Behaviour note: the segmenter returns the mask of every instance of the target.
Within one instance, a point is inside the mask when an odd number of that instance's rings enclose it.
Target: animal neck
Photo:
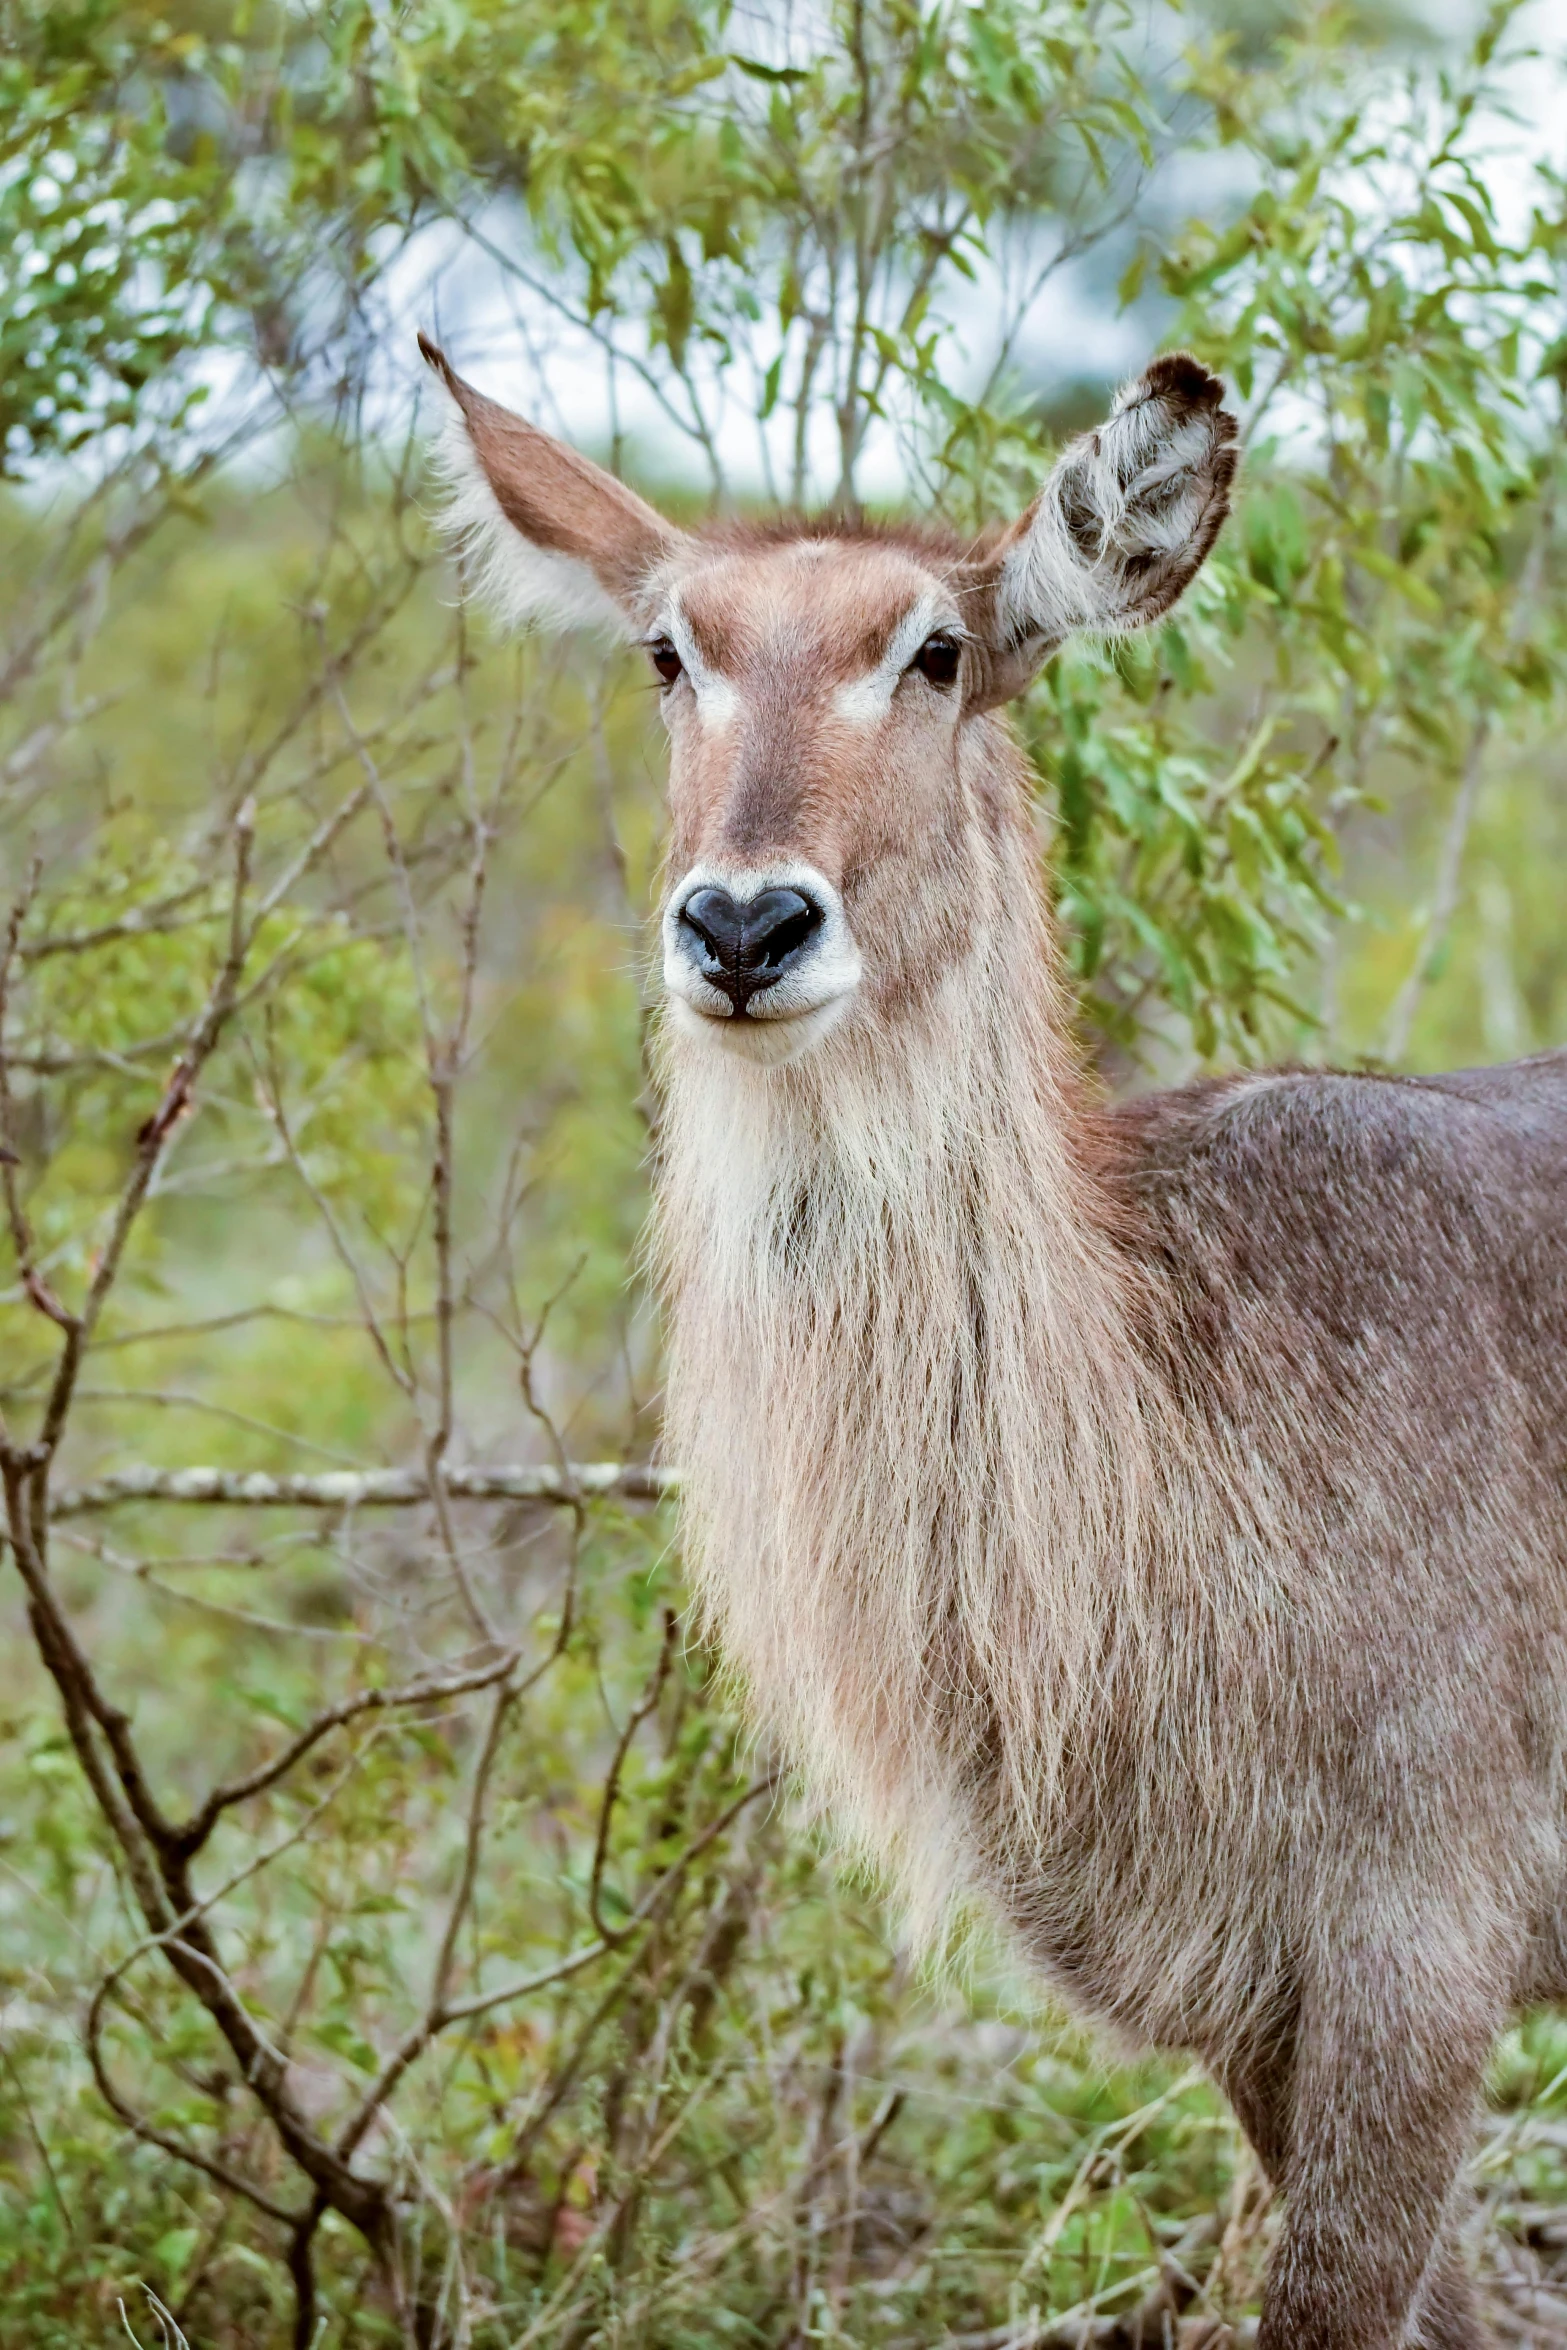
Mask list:
[[[1037,1821],[1046,1818],[1074,1731],[1137,1610],[1137,1562],[1148,1555],[1167,1402],[1136,1339],[1139,1291],[1091,1145],[1092,1120],[1070,1045],[1042,912],[1027,882],[1001,889],[981,941],[892,1026],[848,1022],[803,1062],[765,1069],[670,1038],[657,1241],[671,1317],[666,1443],[682,1471],[687,1557],[714,1630],[822,1800],[896,1871],[919,1908],[950,1888],[977,1787]]]

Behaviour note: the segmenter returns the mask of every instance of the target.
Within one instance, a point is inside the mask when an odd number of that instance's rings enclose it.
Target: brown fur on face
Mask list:
[[[464,475],[462,519],[489,560],[523,565],[513,609],[590,585],[634,633],[684,644],[667,692],[674,838],[665,966],[685,988],[666,1025],[656,1247],[669,1318],[668,1443],[683,1472],[684,1543],[704,1613],[821,1802],[890,1870],[923,1931],[965,1893],[985,1899],[1052,1983],[1122,2035],[1201,2051],[1288,2204],[1270,2276],[1259,2350],[1465,2350],[1482,2338],[1458,2246],[1460,2164],[1491,2038],[1514,2003],[1567,1995],[1567,1059],[1423,1081],[1290,1072],[1212,1082],[1105,1112],[1080,1073],[1002,701],[1070,626],[1135,627],[1169,608],[1215,540],[1234,467],[1233,431],[1212,378],[1180,355],[1158,362],[1062,460],[1027,516],[983,552],[876,534],[672,534],[632,514],[621,568],[603,550],[624,496],[566,468],[534,467],[527,494],[555,501],[531,547],[509,548],[516,485]],[[822,919],[797,967],[829,966],[835,992],[746,1027],[698,976],[681,925],[709,889],[756,913],[816,890]],[[887,650],[918,611],[964,631],[961,677],[944,690]]]
[[[774,544],[701,546],[671,575],[663,604],[648,627],[677,612],[708,675],[700,685],[684,674],[662,696],[671,745],[671,873],[677,876],[696,866],[752,868],[805,861],[841,892],[867,964],[867,998],[887,1007],[934,980],[962,940],[965,832],[980,816],[980,796],[995,800],[996,738],[992,723],[966,711],[962,680],[943,690],[912,669],[867,695],[866,684],[911,613],[927,612],[932,625],[962,631],[966,592],[955,571],[895,542],[811,537]],[[880,706],[855,714],[857,692]],[[1020,778],[1012,774],[1004,797],[1013,800]]]
[[[837,691],[874,669],[901,619],[925,597],[956,607],[940,576],[895,547],[809,539],[772,547],[701,554],[676,576],[670,590],[702,656],[733,697],[733,714],[715,722],[704,717],[698,691],[683,677],[664,697],[672,748],[672,860],[677,866],[717,857],[757,863],[769,852],[809,856],[838,883],[889,850],[904,811],[933,815],[951,790],[957,703],[911,675],[890,698],[885,718],[871,725],[847,724],[834,708]]]

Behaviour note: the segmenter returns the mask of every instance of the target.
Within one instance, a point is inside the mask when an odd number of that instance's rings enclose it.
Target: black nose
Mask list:
[[[690,944],[700,948],[702,977],[729,997],[736,1014],[743,1014],[750,999],[783,978],[822,921],[822,909],[801,893],[791,888],[771,888],[748,900],[738,900],[720,886],[696,890],[681,909],[679,920]]]

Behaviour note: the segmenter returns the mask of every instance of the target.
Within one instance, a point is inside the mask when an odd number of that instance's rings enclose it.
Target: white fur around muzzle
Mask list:
[[[775,1064],[797,1059],[825,1037],[848,1009],[862,977],[862,961],[837,891],[815,867],[800,863],[735,868],[703,863],[691,869],[669,895],[662,920],[664,991],[674,1031],[756,1063]],[[775,889],[793,889],[809,897],[823,910],[812,953],[797,968],[753,999],[745,1017],[736,1016],[726,994],[704,979],[680,945],[679,910],[699,889],[720,888],[741,901]]]

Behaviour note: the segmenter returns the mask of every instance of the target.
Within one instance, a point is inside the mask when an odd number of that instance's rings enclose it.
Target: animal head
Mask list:
[[[1104,425],[1068,446],[1025,515],[976,547],[920,533],[801,523],[689,531],[676,527],[607,472],[473,389],[423,337],[420,347],[457,405],[448,452],[452,525],[465,538],[482,590],[505,618],[565,626],[599,623],[640,643],[657,677],[670,745],[670,879],[662,914],[664,980],[673,1022],[690,1037],[759,1062],[795,1060],[846,1019],[889,1019],[970,952],[996,840],[1018,824],[1020,772],[995,714],[1073,631],[1124,632],[1152,624],[1174,605],[1210,551],[1228,508],[1237,433],[1217,380],[1189,355],[1163,356],[1121,394]]]

